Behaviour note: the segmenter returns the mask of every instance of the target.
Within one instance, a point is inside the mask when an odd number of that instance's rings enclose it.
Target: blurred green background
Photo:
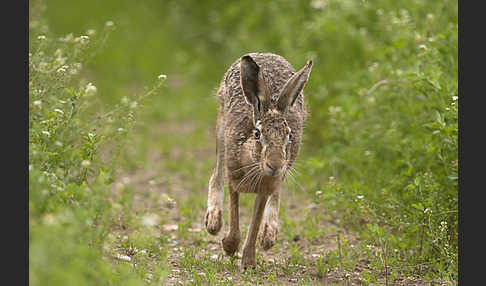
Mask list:
[[[247,52],[270,52],[282,55],[298,70],[309,58],[315,61],[305,93],[310,112],[305,131],[302,151],[297,166],[299,173],[298,179],[307,194],[341,216],[343,225],[360,232],[365,240],[371,241],[380,236],[403,254],[393,258],[397,265],[406,261],[414,272],[419,265],[427,265],[427,271],[417,271],[457,280],[457,5],[457,1],[395,0],[230,1],[156,0],[130,1],[126,0],[82,1],[45,0],[44,16],[49,26],[49,33],[57,37],[72,33],[77,37],[92,29],[99,33],[107,21],[112,21],[115,27],[102,48],[84,67],[82,76],[97,87],[97,96],[102,108],[114,105],[127,95],[140,94],[162,74],[168,75],[162,90],[149,98],[132,137],[133,143],[120,169],[135,170],[146,163],[151,150],[165,150],[177,142],[181,148],[212,147],[217,107],[215,93],[221,79],[229,65]],[[174,141],[170,133],[158,133],[161,122],[193,122],[195,128],[185,141]],[[198,187],[203,188],[213,166],[209,163],[204,167]],[[189,178],[194,170],[188,158],[183,171]]]
[[[45,13],[52,32],[60,36],[68,33],[83,34],[89,29],[98,29],[107,21],[114,21],[117,30],[109,38],[104,49],[88,65],[90,78],[96,79],[101,96],[109,102],[121,97],[128,92],[138,91],[161,73],[169,75],[167,97],[191,95],[194,100],[206,100],[213,95],[226,68],[240,56],[250,51],[273,52],[285,57],[297,68],[303,65],[308,58],[313,58],[316,64],[308,86],[308,100],[313,116],[309,124],[310,132],[319,134],[328,107],[337,104],[358,103],[360,89],[369,89],[374,83],[385,78],[384,71],[392,72],[402,66],[405,74],[420,64],[419,45],[441,34],[437,41],[447,41],[457,48],[454,38],[447,35],[457,27],[457,3],[453,1],[302,1],[207,1],[201,2],[183,1],[67,1],[46,0],[47,8]],[[439,59],[453,71],[457,64],[456,53],[452,52]],[[211,108],[210,114],[215,115],[215,108]]]

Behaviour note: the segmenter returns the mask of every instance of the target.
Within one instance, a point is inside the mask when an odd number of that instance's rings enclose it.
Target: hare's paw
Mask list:
[[[205,216],[205,225],[207,230],[209,234],[213,235],[217,235],[221,228],[223,223],[222,214],[222,210],[219,208],[208,208],[208,209]]]
[[[254,249],[248,251],[247,249],[243,248],[243,251],[241,260],[240,269],[244,271],[250,268],[252,269],[256,269],[257,264],[256,261],[256,253]]]
[[[260,244],[266,252],[268,250],[275,245],[277,238],[278,232],[278,228],[277,224],[274,223],[264,222],[260,236]]]
[[[222,243],[223,249],[227,256],[233,256],[234,254],[238,249],[240,240],[240,236],[238,235],[234,235],[228,234],[223,238]]]

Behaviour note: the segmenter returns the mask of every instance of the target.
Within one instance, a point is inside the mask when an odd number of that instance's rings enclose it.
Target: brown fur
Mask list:
[[[253,215],[242,253],[241,267],[256,266],[255,245],[260,227],[260,242],[265,251],[275,244],[278,231],[278,219],[279,197],[282,182],[298,155],[302,137],[303,125],[307,115],[302,91],[310,73],[312,61],[298,72],[281,56],[268,53],[249,53],[232,64],[224,76],[217,94],[219,105],[216,146],[217,160],[216,167],[210,180],[208,196],[208,209],[205,219],[206,228],[209,233],[214,235],[218,233],[223,223],[222,214],[224,178],[228,179],[230,198],[230,230],[222,241],[224,251],[229,255],[233,255],[238,249],[240,240],[238,200],[240,192],[256,194]],[[255,133],[256,129],[260,130],[260,138]]]

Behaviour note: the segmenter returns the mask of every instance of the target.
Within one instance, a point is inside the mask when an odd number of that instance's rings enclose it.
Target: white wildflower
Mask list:
[[[63,146],[63,143],[59,141],[57,141],[56,140],[55,145],[61,147]]]
[[[417,47],[420,49],[427,50],[428,49],[426,45],[422,44]]]
[[[130,106],[130,108],[134,109],[135,108],[137,107],[138,103],[137,101],[133,101]]]
[[[128,104],[129,101],[127,97],[125,95],[121,100],[122,103],[124,104]]]
[[[62,73],[66,72],[69,67],[68,65],[64,65],[62,66],[56,70],[58,71],[56,72]]]
[[[89,37],[85,35],[83,35],[78,38],[81,40],[79,40],[81,44],[85,44],[88,43],[89,39]]]
[[[323,191],[320,190],[316,191],[315,195],[316,194],[318,196],[322,194],[322,192]]]
[[[159,80],[164,79],[162,80],[166,80],[167,76],[168,75],[162,74],[161,73],[158,77]]]
[[[42,135],[43,134],[47,136],[50,137],[50,133],[47,131],[42,131]]]
[[[458,100],[458,96],[453,96],[452,99],[453,101],[457,101]]]
[[[108,21],[105,23],[105,27],[112,27],[114,25],[113,21]]]
[[[86,31],[86,34],[92,36],[90,35],[94,35],[96,32],[96,30],[92,29],[90,29]]]
[[[312,0],[310,4],[311,7],[315,9],[321,9],[325,7],[327,3],[326,3],[322,0]]]
[[[54,112],[60,113],[61,115],[65,115],[64,114],[63,110],[59,109],[54,109]]]
[[[89,132],[88,135],[89,138],[91,139],[97,135],[94,133]]]
[[[36,38],[39,40],[45,40],[46,38],[46,36],[44,35],[40,35]]]
[[[40,107],[42,103],[42,101],[41,100],[37,100],[33,102],[33,105],[36,106]]]
[[[95,87],[90,81],[86,87],[85,92],[85,96],[89,96],[94,95],[97,91],[96,85]]]
[[[83,160],[81,163],[82,167],[86,167],[85,168],[91,165],[91,162],[88,160]]]
[[[118,132],[123,132],[124,130],[124,128],[118,128],[118,130],[117,128]]]
[[[358,194],[357,199],[361,199],[360,200],[364,198],[364,195],[359,195]]]
[[[439,228],[441,232],[445,232],[447,229],[447,223],[446,221],[442,221],[440,224]]]

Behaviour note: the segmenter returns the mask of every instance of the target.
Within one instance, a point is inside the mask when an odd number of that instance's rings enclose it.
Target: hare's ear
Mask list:
[[[298,96],[303,89],[309,77],[311,70],[312,66],[312,62],[310,59],[303,68],[299,71],[294,74],[286,83],[282,89],[279,96],[277,104],[277,109],[284,113],[288,110],[288,108],[294,104]]]
[[[260,118],[261,114],[263,113],[267,106],[267,94],[266,85],[262,71],[252,58],[247,55],[241,58],[240,66],[241,84],[242,89],[246,100],[249,104],[253,106],[254,113],[254,117],[255,121]]]

